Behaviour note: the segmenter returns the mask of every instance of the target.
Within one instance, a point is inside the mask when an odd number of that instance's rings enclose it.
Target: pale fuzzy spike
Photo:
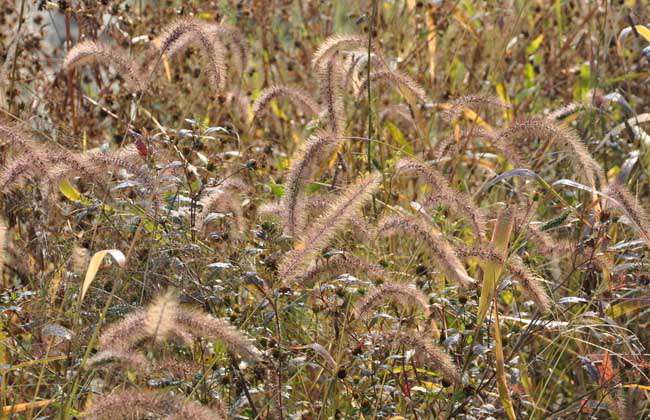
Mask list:
[[[236,27],[225,23],[221,23],[217,25],[207,25],[207,31],[215,35],[221,40],[222,44],[227,45],[237,52],[240,73],[243,75],[248,65],[248,44],[243,33]]]
[[[365,318],[373,314],[373,311],[387,302],[398,304],[401,306],[415,310],[419,309],[425,314],[428,319],[430,312],[427,297],[419,290],[412,286],[396,283],[385,283],[371,291],[359,301],[355,305],[354,309],[355,313],[358,318]]]
[[[127,390],[114,393],[108,396],[98,399],[85,414],[88,419],[105,420],[140,418],[148,418],[152,416],[156,418],[210,420],[217,420],[223,417],[196,402],[168,393],[163,393],[148,391]]]
[[[262,217],[266,217],[270,218],[279,219],[282,217],[284,207],[281,202],[271,202],[269,203],[265,203],[258,207],[257,214]]]
[[[6,223],[4,219],[0,218],[0,284],[4,284],[3,277],[4,267],[7,256],[8,229]]]
[[[227,184],[221,187],[208,189],[205,194],[198,203],[202,206],[202,209],[196,218],[196,226],[203,228],[209,214],[216,211],[227,213],[232,213],[235,219],[237,229],[240,234],[246,230],[245,220],[241,201],[236,192],[232,191]]]
[[[384,120],[389,119],[393,120],[395,122],[402,123],[410,129],[417,131],[418,129],[417,124],[413,116],[409,107],[404,104],[399,104],[397,105],[391,105],[383,109],[380,113],[380,119]]]
[[[516,122],[500,132],[495,142],[508,152],[518,150],[520,142],[538,138],[558,143],[561,148],[568,152],[571,160],[575,166],[574,171],[592,187],[598,187],[604,176],[601,166],[594,159],[575,131],[569,127],[546,118],[540,118],[536,117]],[[517,152],[518,160],[522,157]]]
[[[145,310],[138,310],[127,315],[123,319],[108,326],[99,338],[99,347],[102,349],[128,349],[133,347],[133,346],[147,337],[146,329],[147,313]]]
[[[343,99],[341,89],[341,84],[342,76],[338,55],[332,55],[319,71],[320,93],[324,106],[324,110],[325,116],[329,130],[334,137],[340,137],[343,130],[344,120],[343,116],[344,110]]]
[[[314,54],[312,61],[312,68],[319,69],[335,54],[340,51],[367,48],[368,38],[360,35],[352,34],[337,34],[329,37],[323,42]]]
[[[382,218],[378,224],[376,236],[393,236],[399,233],[403,233],[408,235],[417,240],[422,241],[428,245],[428,249],[436,262],[441,268],[443,272],[449,279],[458,282],[462,287],[467,287],[476,282],[467,273],[462,263],[458,258],[454,250],[441,233],[436,230],[430,225],[418,217],[391,216],[387,216]]]
[[[281,200],[283,208],[285,233],[290,236],[295,235],[299,218],[300,209],[298,208],[299,198],[302,188],[314,174],[317,162],[321,161],[326,158],[339,141],[330,134],[325,132],[318,132],[306,141],[295,154],[291,161],[285,185],[285,193]]]
[[[21,154],[12,161],[7,163],[6,170],[6,174],[7,184],[11,184],[12,174],[26,174],[31,171],[40,174],[47,170],[51,164],[51,157],[32,137],[20,124],[16,123],[4,124],[0,123],[0,140],[6,140],[9,145]],[[11,165],[16,161],[16,165]]]
[[[143,73],[138,64],[124,51],[120,48],[115,46],[110,46],[102,42],[89,41],[85,41],[75,45],[73,48],[69,50],[63,62],[62,69],[68,71],[76,67],[86,64],[91,64],[95,63],[115,66],[118,73],[127,83],[127,87],[133,91],[142,91],[145,87]]]
[[[485,236],[485,219],[480,210],[475,208],[471,201],[471,197],[450,187],[447,181],[441,173],[429,165],[420,162],[412,158],[406,157],[397,162],[396,167],[396,173],[413,173],[417,175],[431,187],[431,193],[430,197],[426,199],[425,205],[430,207],[442,204],[448,207],[453,211],[460,214],[470,222],[475,234],[479,240],[483,240]]]
[[[304,232],[310,221],[322,214],[336,197],[332,194],[313,194],[306,196],[301,196],[299,202],[296,207],[297,219],[297,224],[295,234],[299,236]],[[355,237],[358,241],[365,242],[371,240],[371,231],[365,219],[361,218],[353,218],[350,222]]]
[[[607,196],[611,197],[616,201],[615,205],[633,224],[636,230],[640,234],[646,245],[650,247],[650,215],[647,211],[633,195],[629,191],[627,187],[619,181],[614,178],[606,187],[603,192]]]
[[[544,289],[541,279],[535,275],[527,268],[522,260],[517,256],[511,256],[506,263],[506,268],[515,279],[517,279],[523,288],[536,304],[538,309],[542,312],[549,312],[552,306],[552,303],[550,298]]]
[[[113,365],[118,365],[124,368],[129,369],[142,374],[148,373],[151,369],[150,364],[142,354],[131,350],[113,349],[108,349],[100,351],[87,360],[88,365],[96,368],[102,365],[108,364]]]
[[[304,274],[318,255],[330,242],[338,231],[347,225],[352,218],[356,217],[366,203],[372,198],[372,194],[379,186],[381,178],[380,174],[374,173],[361,178],[347,188],[332,204],[321,217],[314,221],[312,225],[303,235],[293,251],[289,252],[280,263],[279,267],[280,277],[284,283],[291,283]]]
[[[215,318],[207,314],[196,311],[187,310],[176,314],[175,320],[179,327],[185,329],[195,336],[199,336],[208,339],[215,339],[219,340],[231,351],[251,360],[259,360],[261,357],[261,353],[253,344],[252,340],[246,336],[226,320]]]
[[[326,276],[330,279],[346,273],[361,277],[379,281],[388,278],[388,273],[379,265],[371,263],[348,252],[337,254],[330,257],[323,263],[312,265],[304,275],[295,280],[303,284],[313,281],[319,278]]]
[[[0,170],[0,192],[6,193],[24,181],[32,177],[34,172],[34,168],[33,161],[27,157],[20,157],[15,159],[14,159]]]
[[[396,70],[390,70],[387,69],[383,70],[375,71],[370,74],[370,82],[380,82],[385,83],[393,87],[397,90],[404,96],[412,98],[423,104],[427,102],[428,98],[424,89],[421,85],[407,75]],[[368,86],[368,78],[365,78],[357,91],[357,96],[360,97],[366,94]]]
[[[400,346],[415,350],[414,357],[417,362],[422,365],[432,364],[440,371],[443,377],[452,381],[457,384],[461,384],[462,382],[460,371],[449,354],[429,340],[420,336],[419,334],[413,331],[408,332],[396,331],[384,332],[372,334],[373,342],[383,348],[394,348]]]
[[[367,50],[358,50],[346,54],[345,66],[346,66],[341,83],[341,87],[344,89],[352,84],[353,93],[358,90],[358,86],[362,83],[360,73],[362,73],[364,67],[370,63],[371,68],[383,68],[384,64],[380,58],[372,52],[368,58]]]
[[[89,262],[90,258],[90,251],[86,248],[82,246],[75,245],[72,250],[70,261],[70,267],[73,272],[80,274],[85,272]]]
[[[499,98],[495,96],[485,95],[467,95],[455,99],[443,105],[449,106],[449,108],[444,110],[441,115],[444,119],[450,121],[456,119],[463,109],[468,108],[474,111],[494,109],[508,109],[512,107],[509,104],[505,103]]]
[[[547,115],[547,118],[554,120],[558,120],[581,110],[590,108],[588,104],[581,102],[571,102],[554,110]]]
[[[145,325],[146,334],[153,337],[154,341],[158,342],[166,340],[173,331],[175,327],[175,317],[179,310],[178,301],[171,290],[157,297],[148,307]]]
[[[151,42],[154,49],[146,58],[151,64],[151,72],[157,66],[160,56],[165,55],[170,57],[179,54],[193,44],[198,44],[203,58],[206,62],[209,81],[215,91],[220,91],[224,89],[226,84],[225,49],[220,39],[211,32],[213,25],[201,20],[193,18],[180,18],[163,29],[162,34]]]
[[[277,99],[284,98],[289,100],[299,108],[304,113],[308,115],[319,115],[321,112],[321,108],[316,101],[312,98],[310,94],[300,88],[283,85],[275,85],[267,88],[262,91],[254,103],[252,109],[253,116],[257,118],[273,99]]]

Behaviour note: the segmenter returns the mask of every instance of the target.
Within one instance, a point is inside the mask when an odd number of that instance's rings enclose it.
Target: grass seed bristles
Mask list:
[[[153,67],[157,65],[160,57],[164,55],[171,57],[178,54],[194,44],[198,44],[200,51],[205,62],[209,80],[211,85],[216,92],[224,89],[226,84],[225,49],[219,37],[214,35],[212,25],[195,18],[180,18],[165,28],[160,36],[153,40],[151,44],[154,49],[147,59]],[[151,68],[151,72],[155,69]]]
[[[25,155],[20,157],[16,158],[6,165],[4,165],[0,171],[0,190],[2,193],[6,193],[23,182],[31,178],[34,173],[34,161]]]
[[[206,29],[208,33],[210,33],[219,38],[222,44],[231,48],[237,57],[238,65],[240,73],[243,75],[248,65],[248,57],[249,51],[248,44],[243,34],[237,27],[223,23],[216,25],[212,25],[206,24]]]
[[[102,349],[129,349],[147,337],[146,329],[147,317],[147,312],[144,310],[138,310],[127,315],[120,321],[110,324],[99,337],[99,347]]]
[[[440,371],[443,377],[457,384],[462,384],[461,375],[451,356],[442,349],[417,333],[412,331],[390,331],[372,334],[373,342],[381,348],[393,348],[397,346],[415,350],[414,357],[417,362],[421,365],[433,365]]]
[[[312,67],[315,69],[319,69],[334,55],[339,51],[365,49],[368,42],[367,37],[354,34],[337,34],[329,37],[324,41],[321,44],[313,56],[312,61]]]
[[[144,374],[149,372],[151,368],[150,364],[142,354],[129,350],[118,349],[108,349],[100,351],[87,360],[88,365],[95,368],[105,365],[117,365],[123,368],[130,369],[136,372]]]
[[[396,173],[412,173],[418,176],[431,187],[431,195],[425,200],[425,205],[429,207],[435,206],[441,204],[448,207],[453,211],[461,215],[470,222],[475,234],[479,240],[483,240],[485,235],[485,219],[480,210],[475,208],[471,201],[471,197],[450,187],[447,181],[441,173],[432,167],[422,163],[412,158],[404,158],[396,163]]]
[[[325,117],[328,128],[334,137],[339,137],[342,133],[344,122],[343,113],[344,115],[344,108],[341,87],[342,74],[338,55],[332,55],[319,72],[320,95],[323,102]]]
[[[415,100],[421,104],[427,103],[428,99],[426,92],[422,86],[412,78],[401,72],[394,70],[384,69],[386,70],[380,70],[370,73],[370,82],[382,82],[394,88],[410,102],[411,100]],[[367,92],[368,84],[368,78],[365,78],[357,90],[357,97],[359,97]]]
[[[145,78],[142,70],[135,60],[134,60],[123,50],[116,46],[110,46],[102,42],[88,41],[84,41],[77,44],[67,52],[62,66],[63,71],[68,71],[76,67],[86,64],[91,64],[95,63],[105,65],[113,65],[116,69],[118,73],[126,82],[128,87],[131,91],[138,92],[145,89]]]
[[[297,219],[297,223],[295,233],[298,236],[303,233],[309,222],[323,213],[336,197],[332,194],[312,194],[310,195],[301,195],[298,203],[296,207]],[[364,218],[352,218],[350,224],[355,237],[358,241],[365,242],[371,240],[371,230]]]
[[[177,301],[171,290],[166,293],[156,298],[149,306],[147,310],[147,317],[145,323],[146,333],[150,336],[157,342],[165,340],[174,329],[174,322],[175,316],[179,309]]]
[[[601,166],[594,159],[575,131],[569,127],[546,118],[535,118],[517,121],[499,133],[496,141],[506,149],[518,149],[521,142],[537,138],[552,143],[557,143],[559,147],[568,152],[576,173],[592,187],[599,187],[599,182],[604,179]]]
[[[372,312],[382,305],[388,302],[393,303],[412,310],[422,310],[428,319],[430,312],[426,295],[418,289],[409,285],[394,283],[385,283],[370,291],[370,292],[354,305],[354,310],[357,318],[365,318],[372,314]]]
[[[180,396],[175,396],[171,394],[148,391],[141,391],[128,390],[114,393],[95,402],[85,414],[87,418],[99,420],[146,418],[188,419],[205,420],[212,420],[221,419],[222,417],[196,402],[190,401]]]
[[[348,252],[343,252],[332,256],[328,258],[324,262],[312,265],[303,276],[295,279],[298,282],[303,285],[309,282],[312,282],[324,277],[331,279],[343,274],[351,274],[359,277],[382,281],[388,277],[388,273],[380,265],[371,263]]]
[[[207,222],[210,213],[216,212],[231,213],[233,216],[239,233],[243,233],[246,227],[241,200],[237,197],[237,192],[231,190],[227,185],[219,187],[207,189],[205,195],[199,200],[199,204],[203,207],[196,217],[196,225],[202,229]]]
[[[268,105],[273,99],[285,98],[290,101],[305,114],[318,116],[321,112],[321,108],[311,95],[302,89],[295,87],[283,85],[276,85],[265,88],[260,94],[254,103],[252,109],[253,118],[258,118],[260,114]]]
[[[473,111],[482,110],[505,109],[512,108],[509,104],[505,103],[499,98],[495,96],[485,95],[467,95],[455,99],[444,105],[449,105],[449,108],[443,110],[440,115],[444,120],[451,121],[456,119],[464,109],[470,109]]]
[[[380,174],[373,173],[359,179],[345,190],[320,217],[313,222],[311,226],[301,237],[295,248],[284,257],[279,266],[279,274],[285,284],[291,284],[297,278],[305,274],[317,256],[329,243],[337,232],[347,225],[350,220],[356,217],[363,207],[371,198],[374,191],[378,188],[381,178]]]
[[[650,215],[633,195],[628,191],[627,187],[618,180],[614,178],[606,187],[603,191],[604,194],[616,200],[615,205],[632,223],[649,248],[650,246]]]
[[[318,132],[309,138],[300,148],[295,154],[288,171],[287,179],[285,183],[285,193],[282,199],[285,233],[290,236],[294,236],[298,227],[299,215],[299,196],[304,185],[313,176],[317,162],[325,159],[339,140],[329,133],[323,132]]]
[[[491,245],[487,244],[482,246],[472,247],[459,247],[456,253],[465,258],[474,257],[486,262],[489,262],[503,266],[510,275],[519,282],[530,298],[534,300],[539,310],[543,312],[547,312],[552,308],[552,303],[550,298],[544,289],[540,278],[531,272],[521,259],[515,255],[505,258],[500,255],[493,249]]]
[[[391,215],[383,217],[379,222],[376,233],[376,237],[389,236],[393,236],[399,234],[405,234],[426,244],[429,252],[449,280],[459,283],[462,287],[467,287],[476,282],[467,273],[461,261],[460,261],[451,245],[447,242],[443,235],[426,222],[418,217],[408,216],[397,216]]]
[[[176,313],[175,319],[175,323],[181,328],[196,336],[211,340],[220,340],[230,351],[250,360],[259,360],[261,357],[261,353],[254,345],[251,339],[249,338],[224,319],[215,318],[205,313],[191,310],[186,310]]]

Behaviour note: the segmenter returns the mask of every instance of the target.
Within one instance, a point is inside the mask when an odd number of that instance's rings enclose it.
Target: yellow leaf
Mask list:
[[[116,249],[111,249],[107,250],[103,250],[95,253],[91,259],[82,285],[80,297],[80,303],[84,298],[86,293],[96,275],[105,256],[110,255],[120,267],[124,267],[126,263],[126,258],[122,252]]]
[[[496,86],[496,92],[502,102],[509,105],[510,104],[510,100],[508,96],[507,91],[504,84],[499,82]],[[507,108],[505,108],[503,112],[504,112],[504,119],[509,120],[513,119],[512,118],[511,110]]]
[[[625,388],[637,388],[646,391],[650,391],[650,386],[646,385],[636,384],[625,384],[621,386]]]
[[[636,25],[635,28],[638,33],[647,41],[650,42],[650,29],[643,25]]]
[[[45,407],[49,405],[55,401],[54,399],[49,399],[47,400],[37,401],[33,402],[23,403],[7,406],[2,407],[2,414],[5,415],[13,414],[37,408],[41,408]]]
[[[494,263],[484,263],[484,277],[483,284],[479,300],[479,306],[477,314],[477,325],[481,325],[484,319],[495,291],[498,285],[498,281],[503,269],[501,265]],[[513,222],[512,211],[506,207],[499,214],[494,228],[491,242],[495,250],[503,256],[507,256],[508,245],[513,227]]]
[[[437,31],[436,24],[433,11],[429,11],[426,15],[426,23],[428,31],[427,40],[427,45],[429,56],[429,79],[432,84],[435,82],[436,64],[436,56],[435,58],[437,47]]]
[[[62,194],[71,201],[80,202],[82,198],[82,196],[66,178],[59,183],[59,188]]]
[[[495,299],[493,311],[494,311],[494,319],[493,326],[495,346],[494,349],[495,353],[497,382],[500,399],[504,409],[505,413],[509,420],[516,420],[516,417],[510,396],[505,371],[505,365],[502,342],[500,331],[498,312],[497,304]]]

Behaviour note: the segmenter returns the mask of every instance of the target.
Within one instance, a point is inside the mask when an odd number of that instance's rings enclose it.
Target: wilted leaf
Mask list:
[[[88,289],[89,288],[97,273],[103,260],[106,255],[111,255],[111,256],[119,266],[124,267],[126,263],[126,258],[120,250],[114,249],[100,251],[94,254],[90,261],[83,284],[82,285],[80,297],[80,302],[82,302]]]

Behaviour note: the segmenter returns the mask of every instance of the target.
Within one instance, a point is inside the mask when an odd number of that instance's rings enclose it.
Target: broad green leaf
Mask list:
[[[114,249],[100,251],[94,254],[91,259],[82,285],[80,296],[80,303],[82,302],[90,286],[96,275],[105,256],[110,255],[120,267],[124,267],[126,263],[126,258],[120,250]]]

